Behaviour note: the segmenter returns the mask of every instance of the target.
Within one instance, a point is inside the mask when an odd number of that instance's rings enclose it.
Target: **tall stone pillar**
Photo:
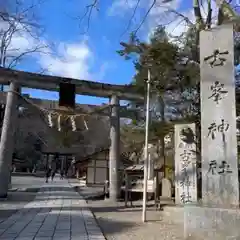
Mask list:
[[[110,102],[111,106],[110,125],[110,139],[111,143],[109,155],[109,190],[110,200],[114,201],[118,201],[117,200],[119,196],[119,175],[118,168],[119,170],[120,152],[120,127],[119,106],[119,101],[118,97],[114,95],[111,99]]]
[[[15,123],[17,115],[17,102],[18,96],[15,92],[19,91],[18,90],[18,84],[15,82],[11,82],[8,94],[7,93],[6,105],[3,123],[1,136],[0,149],[0,198],[3,198],[7,196],[8,187],[9,183],[9,179],[12,161],[12,157],[14,148],[14,136],[16,123]]]
[[[201,96],[201,124],[202,146],[202,199],[204,204],[208,206],[230,207],[239,206],[238,160],[237,155],[236,120],[235,82],[234,65],[234,46],[233,25],[228,24],[208,31],[201,32],[200,36]]]
[[[200,62],[201,84],[201,129],[202,147],[201,151],[202,157],[202,199],[203,205],[199,207],[194,207],[189,205],[184,208],[184,227],[186,239],[204,239],[208,240],[217,239],[239,239],[240,233],[240,218],[239,203],[239,191],[238,172],[237,149],[236,126],[235,78],[234,69],[234,49],[233,24],[224,24],[212,29],[200,32]]]

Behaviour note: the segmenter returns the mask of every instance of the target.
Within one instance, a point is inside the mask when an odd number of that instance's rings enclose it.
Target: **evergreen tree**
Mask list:
[[[142,42],[133,35],[131,35],[128,43],[121,43],[123,49],[117,52],[127,60],[132,59],[136,70],[136,73],[132,82],[138,89],[140,93],[144,95],[146,91],[146,80],[148,76],[148,70],[151,74],[151,109],[150,140],[154,141],[160,140],[160,156],[165,160],[165,143],[164,139],[167,134],[173,130],[173,124],[169,120],[176,120],[179,118],[183,118],[184,115],[190,116],[192,101],[193,92],[196,85],[196,76],[193,74],[199,74],[195,70],[194,66],[195,64],[188,61],[179,46],[171,42],[167,35],[164,27],[158,26],[152,35],[149,43]],[[139,108],[143,108],[144,106],[138,103],[134,102]]]

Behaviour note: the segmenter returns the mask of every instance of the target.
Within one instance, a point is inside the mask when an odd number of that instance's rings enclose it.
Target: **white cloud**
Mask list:
[[[98,79],[98,81],[102,81],[104,78],[106,73],[110,68],[113,69],[115,67],[113,63],[107,62],[103,63],[100,67],[99,72],[98,72],[96,77],[93,79]]]
[[[112,4],[108,10],[107,12],[108,16],[124,16],[127,11],[131,11],[136,5],[138,1],[139,0],[114,0]]]
[[[93,54],[85,41],[78,43],[60,43],[57,48],[57,54],[41,54],[38,61],[40,65],[43,69],[46,69],[49,74],[67,77],[79,79],[91,79],[91,64],[93,60]]]
[[[34,59],[39,66],[39,70],[43,70],[47,74],[73,78],[80,79],[102,79],[109,67],[109,63],[103,63],[99,68],[96,73],[92,73],[91,69],[94,63],[94,55],[89,46],[87,41],[87,37],[85,36],[82,41],[78,42],[64,43],[65,42],[56,43],[54,48],[52,47],[52,43],[41,38],[37,38],[29,32],[25,30],[25,26],[18,24],[14,33],[10,39],[6,54],[7,58],[7,62],[6,66],[8,67],[12,60],[17,58],[23,54],[24,55],[17,63],[11,66],[19,69],[20,64],[29,58]],[[3,38],[3,34],[8,30],[9,25],[5,22],[0,22],[0,43]],[[40,50],[36,52],[31,52],[36,48]],[[29,54],[25,54],[23,53],[29,52]],[[11,33],[7,34],[10,36]]]

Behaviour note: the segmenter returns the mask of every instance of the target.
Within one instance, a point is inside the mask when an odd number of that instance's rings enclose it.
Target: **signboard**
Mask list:
[[[195,124],[179,124],[175,126],[175,200],[177,204],[188,204],[197,203],[197,185],[196,156],[196,137]]]
[[[147,192],[154,192],[155,190],[155,181],[153,180],[147,180]]]

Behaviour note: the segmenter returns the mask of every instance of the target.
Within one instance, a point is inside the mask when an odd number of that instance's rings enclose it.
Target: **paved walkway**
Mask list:
[[[72,189],[66,180],[57,180],[52,183],[43,185],[33,201],[25,205],[21,210],[4,220],[0,220],[0,240],[48,240],[52,239],[67,240],[103,240],[105,239],[92,213],[88,208],[86,202],[81,197],[81,196]]]

